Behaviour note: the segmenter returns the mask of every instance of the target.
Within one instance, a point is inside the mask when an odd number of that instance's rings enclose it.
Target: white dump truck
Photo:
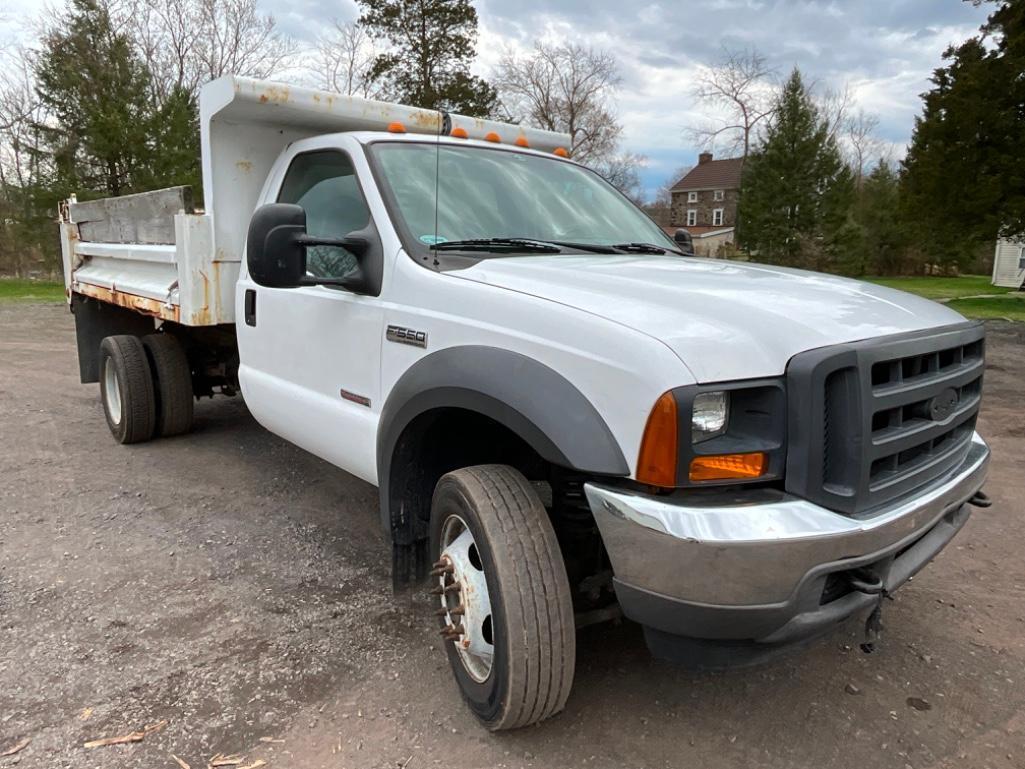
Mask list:
[[[428,582],[443,644],[460,690],[472,711],[491,729],[518,728],[562,710],[574,678],[576,625],[622,614],[642,625],[648,645],[657,656],[716,664],[748,661],[821,633],[854,616],[877,618],[882,600],[929,562],[966,523],[971,504],[983,506],[989,449],[975,431],[984,369],[984,329],[943,306],[880,286],[789,269],[691,257],[610,184],[568,157],[564,135],[228,76],[206,85],[201,96],[203,211],[184,188],[63,205],[60,214],[67,293],[76,324],[82,382],[98,382],[108,425],[116,440],[129,444],[188,431],[196,396],[239,394],[264,427],[380,489],[380,521],[398,586]]]

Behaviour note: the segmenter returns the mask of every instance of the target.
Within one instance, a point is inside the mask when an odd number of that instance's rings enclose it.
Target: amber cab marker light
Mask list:
[[[566,149],[562,147],[558,147],[552,152],[557,156],[565,158],[569,158],[569,154]]]
[[[451,130],[450,135],[452,138],[467,139],[468,137],[468,133],[465,128],[460,127],[456,127]]]
[[[501,138],[498,133],[494,132],[490,132],[485,135],[484,139],[489,142],[496,143],[501,143]]]
[[[656,402],[648,418],[641,444],[638,461],[637,480],[641,483],[666,488],[676,487],[677,454],[678,450],[678,420],[676,400],[671,392],[666,392]]]
[[[392,133],[401,134],[407,133],[404,125],[400,122],[396,121],[389,124],[387,130]]]
[[[767,454],[763,452],[754,453],[698,456],[692,460],[689,471],[689,478],[691,482],[722,480],[751,479],[760,477],[765,474],[768,464]]]
[[[525,148],[529,148],[529,143],[526,137],[522,136],[518,136],[514,142],[516,146]]]

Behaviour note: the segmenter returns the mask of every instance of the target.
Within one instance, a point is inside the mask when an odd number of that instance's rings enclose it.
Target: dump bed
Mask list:
[[[69,300],[73,292],[159,318],[193,326],[202,326],[233,322],[233,292],[240,265],[238,255],[219,254],[214,247],[211,216],[194,212],[190,188],[181,187],[85,202],[67,201],[61,209],[61,235],[65,279]]]
[[[65,280],[68,296],[77,293],[189,326],[206,326],[234,322],[234,288],[239,272],[248,223],[262,193],[266,176],[283,149],[293,141],[321,134],[348,131],[386,131],[392,123],[401,123],[407,132],[446,136],[458,128],[470,138],[482,139],[493,133],[504,143],[520,143],[545,152],[568,146],[569,137],[563,134],[242,77],[226,76],[205,85],[200,96],[203,190],[204,211],[194,208],[190,190],[182,187],[85,202],[72,199],[61,205],[60,218]]]

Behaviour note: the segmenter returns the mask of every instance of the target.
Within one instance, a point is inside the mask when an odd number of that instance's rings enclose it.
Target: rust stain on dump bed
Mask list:
[[[290,90],[287,86],[269,85],[259,97],[259,102],[264,103],[272,102],[284,104],[290,102]]]
[[[168,306],[160,301],[124,292],[83,283],[77,283],[73,285],[75,292],[98,300],[126,308],[157,318],[179,322],[179,308],[175,306]]]
[[[410,120],[412,124],[418,127],[435,131],[440,129],[442,118],[440,112],[431,110],[417,110],[410,115]]]

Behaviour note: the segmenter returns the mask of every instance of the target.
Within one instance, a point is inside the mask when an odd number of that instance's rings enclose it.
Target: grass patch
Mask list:
[[[65,302],[64,283],[13,278],[0,278],[0,301],[50,303]]]
[[[873,277],[865,278],[866,281],[916,294],[929,299],[951,299],[988,294],[1005,294],[1014,290],[993,286],[989,276],[967,275],[958,277]]]
[[[946,305],[969,318],[986,319],[1007,319],[1021,322],[1025,322],[1025,295],[1014,295],[983,299],[959,299],[951,301]]]

